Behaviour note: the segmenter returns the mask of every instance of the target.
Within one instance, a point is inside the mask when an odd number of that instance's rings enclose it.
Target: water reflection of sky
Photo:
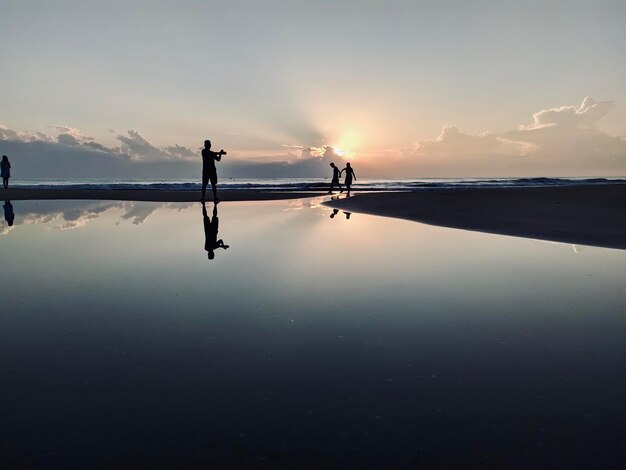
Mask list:
[[[567,455],[585,463],[618,451],[616,436],[626,431],[626,412],[621,404],[626,388],[623,378],[626,324],[623,314],[626,252],[468,232],[358,214],[337,216],[314,200],[232,203],[219,205],[219,238],[231,247],[207,260],[201,205],[104,202],[14,202],[15,222],[11,231],[0,237],[1,291],[0,340],[3,412],[0,438],[7,449],[38,464],[85,468],[97,462],[130,462],[166,456],[174,461],[213,463],[235,455],[247,462],[278,457],[297,462],[427,462],[472,458],[492,452],[494,459],[545,459]]]

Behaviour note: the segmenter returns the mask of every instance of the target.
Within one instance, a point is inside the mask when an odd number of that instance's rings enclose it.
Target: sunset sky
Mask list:
[[[626,1],[210,1],[0,1],[0,152],[9,154],[17,173],[21,157],[32,175],[87,176],[75,168],[93,159],[98,177],[120,177],[126,172],[148,177],[165,176],[175,165],[193,174],[203,140],[211,137],[215,146],[229,150],[228,161],[287,162],[294,176],[304,161],[349,158],[369,176],[435,176],[626,175]]]

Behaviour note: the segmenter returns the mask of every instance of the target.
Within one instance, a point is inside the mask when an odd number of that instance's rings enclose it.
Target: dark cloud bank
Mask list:
[[[359,175],[369,177],[537,176],[626,176],[626,142],[624,138],[611,136],[600,129],[599,122],[613,106],[611,101],[599,102],[586,98],[579,106],[567,106],[542,110],[534,114],[530,124],[497,134],[487,132],[480,135],[467,134],[455,127],[446,126],[436,139],[417,142],[414,148],[381,152],[355,161]],[[49,126],[56,136],[40,132],[19,132],[0,125],[0,154],[8,154],[13,163],[15,177],[63,179],[94,178],[163,179],[196,178],[200,172],[200,152],[178,145],[158,149],[134,129],[117,136],[119,147],[106,147],[72,127],[61,125]],[[316,148],[308,146],[281,146],[287,153],[282,157],[270,157],[256,161],[245,161],[236,158],[236,152],[232,152],[219,164],[222,177],[327,177],[331,160],[342,166],[346,161],[330,146]]]

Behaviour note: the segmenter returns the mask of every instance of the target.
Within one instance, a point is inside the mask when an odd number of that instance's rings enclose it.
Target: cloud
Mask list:
[[[288,153],[288,156],[294,156],[299,159],[318,158],[323,156],[324,149],[319,147],[310,146],[292,145],[282,145],[282,147],[287,149]]]
[[[16,132],[12,130],[1,124],[0,125],[0,140],[21,140]]]
[[[185,146],[176,145],[161,149],[153,145],[136,130],[129,130],[126,135],[117,136],[121,143],[120,147],[108,147],[98,142],[93,138],[84,134],[78,128],[62,125],[48,126],[53,135],[38,132],[16,131],[0,124],[0,153],[9,155],[14,166],[13,177],[22,179],[41,178],[63,179],[82,178],[186,178],[198,175],[200,165],[199,155]]]
[[[451,126],[447,126],[442,129],[441,133],[436,139],[422,141],[418,143],[415,153],[417,155],[424,155],[444,157],[467,157],[478,156],[493,152],[502,144],[497,135],[486,133],[478,135],[473,135],[462,132],[456,127]]]
[[[322,158],[327,159],[340,159],[342,156],[336,152],[338,151],[333,147],[328,145],[323,147],[324,152],[323,153]]]
[[[623,176],[626,172],[626,139],[608,134],[601,129],[601,121],[615,105],[610,101],[595,101],[587,96],[581,104],[542,109],[531,115],[527,124],[499,133],[470,134],[454,126],[445,126],[436,138],[419,141],[412,149],[388,149],[363,153],[353,160],[358,175],[365,177],[399,177],[566,176]],[[0,124],[0,154],[8,154],[14,165],[14,178],[56,178],[61,179],[84,178],[157,178],[161,179],[198,178],[201,164],[198,152],[177,144],[161,148],[154,145],[138,131],[133,129],[117,135],[120,147],[107,147],[74,127],[63,125],[48,126],[53,135],[40,132],[17,131]],[[332,145],[322,145],[323,140],[306,139],[302,145],[283,145],[272,155],[260,155],[253,160],[245,160],[232,149],[220,165],[220,177],[328,177],[328,164],[332,161],[339,165],[345,163],[346,154]]]
[[[579,107],[569,106],[542,110],[534,114],[532,124],[502,133],[500,139],[519,145],[522,154],[547,167],[558,165],[567,165],[566,169],[589,174],[611,174],[621,169],[622,174],[626,173],[626,140],[620,137],[612,136],[600,129],[599,122],[614,105],[611,101],[597,102],[587,96]]]
[[[530,124],[497,134],[487,132],[479,135],[467,134],[452,126],[445,126],[437,139],[418,142],[415,149],[403,163],[406,168],[432,176],[450,176],[464,173],[469,176],[547,175],[562,176],[605,176],[626,174],[626,139],[609,135],[600,128],[600,122],[615,105],[610,101],[597,102],[587,96],[579,106],[566,106],[544,109],[534,113]]]
[[[608,112],[614,105],[612,101],[596,102],[591,97],[586,97],[579,107],[571,106],[564,106],[557,108],[553,108],[539,111],[533,115],[533,124],[527,127],[522,126],[522,129],[530,130],[539,128],[559,126],[569,128],[574,128],[578,127],[585,128],[596,128],[599,122]]]
[[[190,149],[186,147],[180,146],[177,144],[166,148],[166,152],[173,156],[184,158],[198,158],[198,152],[195,152]]]
[[[157,148],[144,138],[138,131],[132,129],[127,131],[127,135],[118,135],[117,138],[121,143],[121,152],[132,157],[139,158],[150,158],[154,159],[167,158],[171,157],[171,154]]]

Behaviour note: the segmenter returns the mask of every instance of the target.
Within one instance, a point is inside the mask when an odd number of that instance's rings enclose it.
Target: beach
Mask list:
[[[329,201],[327,205],[337,209],[405,219],[438,226],[576,244],[589,245],[611,248],[626,249],[626,184],[607,184],[603,185],[575,185],[559,187],[534,187],[455,189],[409,192],[357,194],[353,197]]]

